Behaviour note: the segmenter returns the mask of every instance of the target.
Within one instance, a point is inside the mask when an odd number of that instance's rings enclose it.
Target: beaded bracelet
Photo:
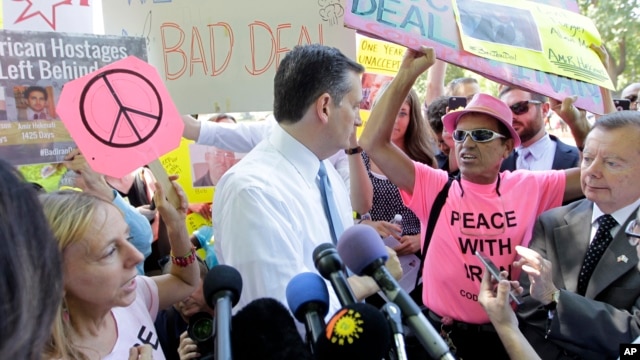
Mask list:
[[[195,247],[192,246],[190,252],[185,255],[181,257],[178,257],[174,256],[173,251],[171,251],[170,256],[172,263],[172,264],[176,265],[180,267],[186,267],[195,262],[196,258],[196,251]]]

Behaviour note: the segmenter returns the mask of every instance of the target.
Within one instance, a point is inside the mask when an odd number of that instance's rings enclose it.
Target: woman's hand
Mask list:
[[[413,254],[420,251],[421,247],[421,237],[419,233],[414,235],[406,235],[401,237],[400,242],[401,244],[394,248],[398,256]]]
[[[382,238],[386,238],[388,236],[393,236],[396,240],[400,241],[401,237],[399,235],[402,231],[401,225],[393,224],[387,221],[379,221],[365,220],[360,223],[365,224],[370,226],[374,228]]]
[[[163,189],[162,185],[158,182],[155,183],[156,190],[154,194],[154,200],[156,207],[168,228],[176,229],[185,226],[186,213],[188,208],[188,203],[186,195],[180,185],[176,182],[177,176],[169,176],[169,178],[180,200],[180,205],[177,209],[170,203],[166,197],[165,192],[168,189]]]

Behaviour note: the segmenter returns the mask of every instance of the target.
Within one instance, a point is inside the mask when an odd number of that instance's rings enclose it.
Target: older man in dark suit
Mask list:
[[[519,262],[523,271],[520,280],[528,296],[518,310],[523,332],[542,359],[574,358],[595,359],[617,358],[620,343],[630,343],[640,335],[640,274],[636,268],[638,258],[635,249],[629,245],[625,230],[634,217],[640,205],[640,187],[637,182],[640,177],[640,113],[633,111],[624,111],[606,115],[598,120],[587,137],[581,165],[581,183],[586,199],[543,213],[536,223],[530,248],[536,252],[527,252]]]

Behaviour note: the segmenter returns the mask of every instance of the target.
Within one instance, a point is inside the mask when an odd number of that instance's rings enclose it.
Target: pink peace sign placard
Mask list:
[[[133,56],[130,56],[65,84],[56,108],[63,122],[80,150],[84,154],[93,170],[97,172],[119,178],[155,160],[179,146],[184,125],[176,108],[157,70],[151,65]]]

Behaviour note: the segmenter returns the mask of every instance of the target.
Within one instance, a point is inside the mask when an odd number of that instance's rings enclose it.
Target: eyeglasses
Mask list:
[[[520,115],[525,113],[529,111],[529,104],[533,104],[537,105],[541,104],[541,102],[536,100],[525,100],[513,104],[509,106],[512,112],[516,115]]]
[[[452,135],[455,142],[464,142],[467,136],[470,136],[474,142],[482,143],[491,141],[498,138],[505,138],[505,136],[503,135],[488,129],[476,129],[474,130],[455,130]]]
[[[627,234],[628,240],[630,245],[635,246],[640,242],[640,234],[633,231],[638,226],[640,226],[636,220],[634,218],[634,220],[630,222],[625,231],[626,236]]]

